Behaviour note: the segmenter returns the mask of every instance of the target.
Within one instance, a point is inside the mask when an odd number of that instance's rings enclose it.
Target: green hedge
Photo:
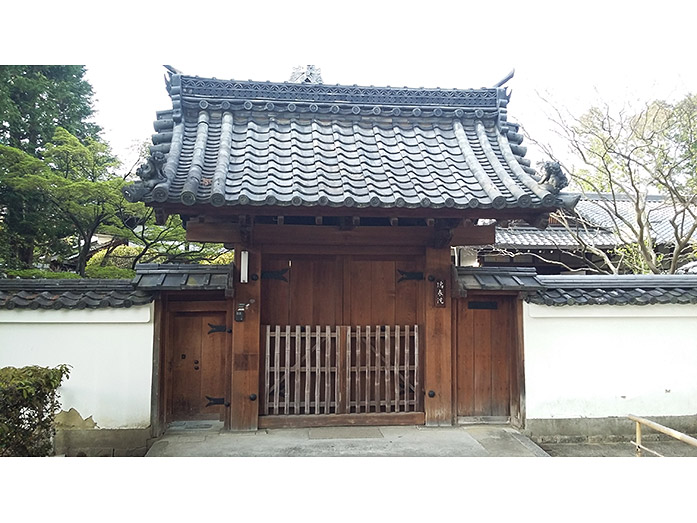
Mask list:
[[[68,377],[69,369],[67,365],[60,365],[54,369],[35,366],[19,368],[10,367],[0,368],[0,456],[30,457],[47,456],[53,454],[53,437],[55,433],[54,418],[60,407],[57,390],[64,378]]]
[[[88,278],[99,279],[133,279],[135,276],[135,271],[131,269],[122,268],[111,266],[102,266],[87,266],[85,273]]]
[[[34,269],[24,269],[20,270],[7,270],[6,274],[9,278],[32,279],[80,279],[79,275],[75,273],[62,271],[58,272],[48,270]]]

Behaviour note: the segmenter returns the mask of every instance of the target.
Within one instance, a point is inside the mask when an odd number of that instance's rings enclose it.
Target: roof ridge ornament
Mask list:
[[[302,83],[319,84],[323,83],[321,75],[321,69],[313,65],[308,65],[304,66],[296,66],[294,67],[290,77],[289,82],[294,83]]]

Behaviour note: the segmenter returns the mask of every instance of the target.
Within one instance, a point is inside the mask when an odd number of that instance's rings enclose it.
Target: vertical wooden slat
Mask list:
[[[405,392],[404,399],[404,406],[406,412],[410,411],[409,405],[410,399],[411,380],[410,367],[411,360],[410,349],[411,331],[408,325],[405,328],[405,338],[404,377]]]
[[[355,410],[356,414],[361,412],[361,400],[362,396],[361,377],[361,372],[360,374],[362,356],[361,343],[361,330],[360,326],[357,326],[355,340],[356,338],[356,359],[355,380],[356,378]]]
[[[416,411],[420,408],[421,404],[421,400],[422,396],[420,392],[420,376],[419,353],[419,340],[418,325],[414,325],[414,411]]]
[[[304,414],[310,414],[310,401],[311,379],[312,374],[311,371],[311,350],[312,346],[311,331],[309,324],[305,328],[305,391]]]
[[[321,367],[321,330],[319,324],[316,327],[316,362],[315,369],[316,367],[315,380],[315,395],[314,399],[315,411],[314,409],[315,414],[319,414],[321,405],[320,404],[320,389]]]
[[[285,351],[284,374],[284,415],[289,413],[291,393],[290,380],[290,347],[291,343],[290,332],[290,325],[286,325],[285,334]]]
[[[265,390],[264,399],[263,413],[269,414],[269,406],[270,384],[270,363],[271,341],[271,326],[267,324],[266,329],[266,345],[265,364],[265,368],[264,377],[265,383],[264,392]]]
[[[375,386],[374,395],[376,408],[375,412],[381,412],[381,401],[382,397],[381,390],[381,360],[382,356],[381,343],[381,330],[380,326],[376,326],[375,341],[375,373],[374,388]]]
[[[350,403],[351,405],[351,356],[352,352],[351,335],[351,327],[347,326],[345,329],[346,333],[345,340],[346,362],[346,376],[344,408],[344,413],[351,413]]]
[[[301,387],[301,330],[299,325],[296,325],[295,330],[295,354],[294,377],[294,408],[293,410],[294,414],[300,414],[301,397],[300,393]]]
[[[280,379],[280,326],[276,325],[275,330],[274,359],[274,392],[273,413],[278,414],[279,405]]]
[[[365,412],[370,412],[370,376],[371,354],[371,339],[370,326],[366,326],[366,334],[365,338],[366,342],[366,370],[365,374],[366,376],[365,407]]]
[[[325,394],[324,414],[330,414],[331,396],[331,364],[332,344],[333,335],[330,326],[326,326],[326,339],[325,362],[325,372],[324,376]]]
[[[335,360],[334,369],[335,367],[334,396],[334,413],[344,412],[340,407],[340,403],[344,399],[340,393],[340,370],[342,366],[343,358],[342,359],[343,353],[340,349],[344,346],[343,339],[343,329],[337,325],[336,330],[336,343],[334,355]]]
[[[394,411],[399,413],[400,409],[399,375],[400,359],[400,326],[396,324],[395,329],[395,357],[393,377],[394,381],[394,391],[395,395],[394,404]]]
[[[385,400],[386,412],[392,412],[391,392],[391,372],[392,368],[391,355],[391,349],[390,326],[387,324],[385,335],[385,365],[384,369],[385,373]]]

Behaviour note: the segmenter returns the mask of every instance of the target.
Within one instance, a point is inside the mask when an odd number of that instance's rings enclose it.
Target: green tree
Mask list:
[[[45,144],[53,138],[56,127],[61,126],[79,139],[83,140],[89,137],[96,139],[100,130],[97,124],[89,120],[93,113],[92,101],[93,93],[92,87],[84,78],[86,70],[84,66],[76,65],[0,65],[0,143],[16,148],[35,156],[39,156]]]
[[[0,259],[7,268],[14,269],[31,268],[34,262],[35,251],[46,253],[67,254],[70,246],[62,240],[71,232],[70,225],[59,217],[47,194],[36,190],[32,184],[26,184],[28,179],[45,177],[50,174],[50,170],[44,162],[18,149],[0,145]]]

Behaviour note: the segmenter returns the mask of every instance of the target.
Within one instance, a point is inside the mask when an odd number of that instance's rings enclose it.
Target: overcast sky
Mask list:
[[[697,69],[694,65],[696,8],[686,1],[636,2],[549,2],[493,0],[474,2],[387,2],[358,0],[347,2],[188,2],[133,2],[124,1],[84,17],[97,4],[81,1],[76,16],[66,16],[65,3],[45,3],[30,27],[10,25],[7,40],[26,43],[11,49],[4,47],[5,63],[85,63],[95,92],[96,121],[105,129],[104,135],[128,169],[136,158],[133,145],[150,138],[155,111],[172,107],[164,86],[164,62],[187,74],[224,79],[286,81],[295,65],[313,64],[321,68],[324,83],[457,88],[490,87],[515,68],[515,77],[507,84],[513,91],[508,118],[523,125],[530,135],[543,142],[552,140],[540,93],[560,108],[578,114],[600,98],[616,105],[632,100],[677,99],[697,89]],[[533,162],[544,159],[533,149],[528,155]]]

